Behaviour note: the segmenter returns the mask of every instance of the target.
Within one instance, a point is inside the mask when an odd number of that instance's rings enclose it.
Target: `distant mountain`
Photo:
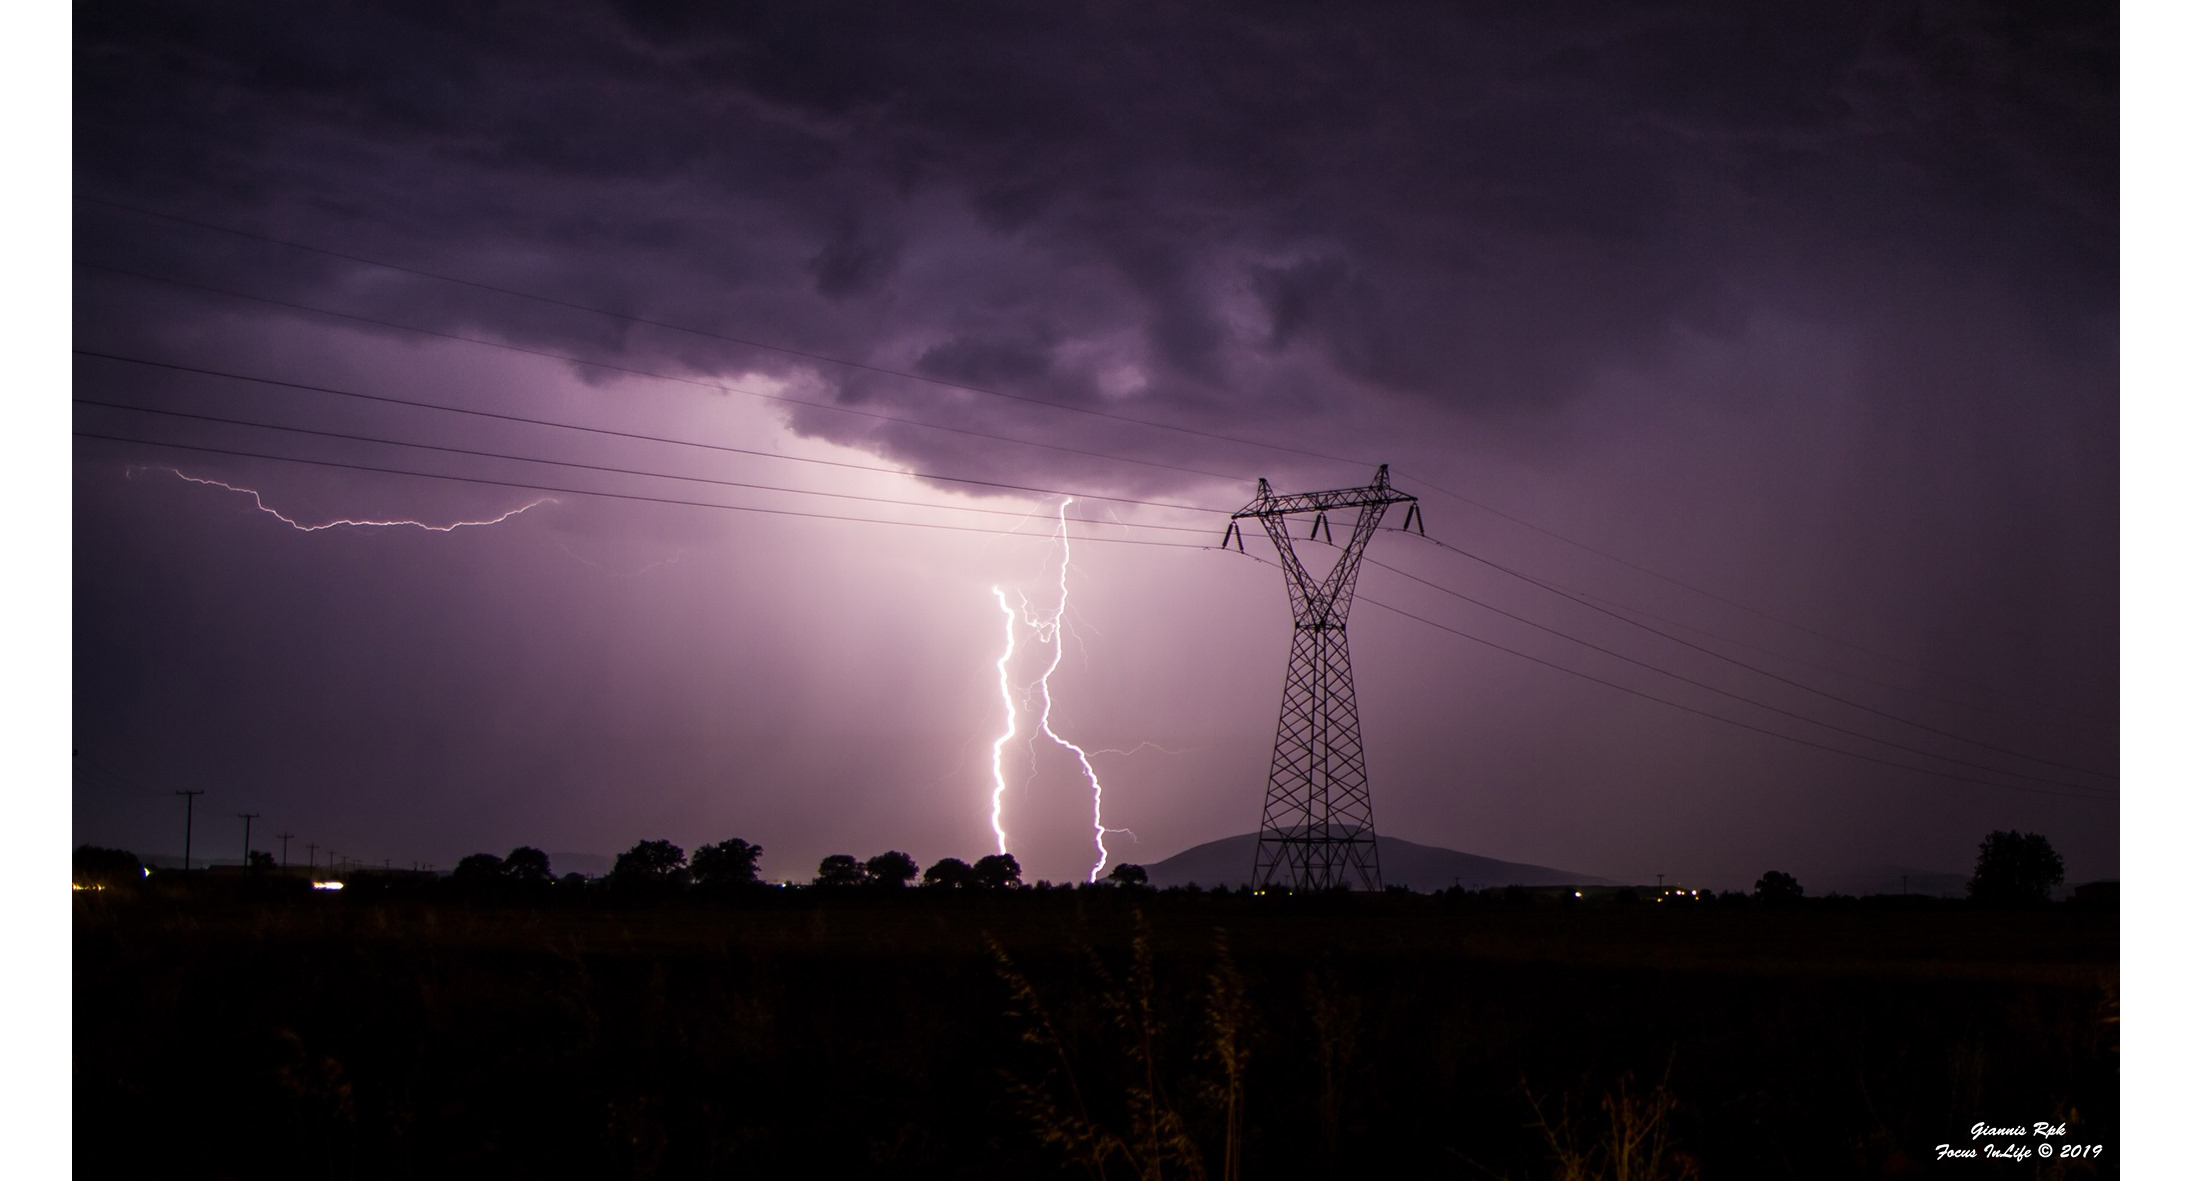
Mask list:
[[[1542,866],[1502,861],[1459,851],[1379,836],[1376,842],[1384,883],[1422,893],[1440,891],[1456,884],[1469,890],[1514,885],[1610,885],[1615,881]],[[1258,833],[1206,842],[1144,868],[1151,884],[1158,887],[1178,887],[1186,884],[1239,886],[1250,882]]]
[[[548,853],[551,870],[557,879],[573,872],[589,877],[605,876],[611,869],[614,856],[580,852],[554,851]]]

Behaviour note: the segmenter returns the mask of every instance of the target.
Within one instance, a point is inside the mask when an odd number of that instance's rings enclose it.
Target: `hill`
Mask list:
[[[1608,885],[1616,882],[1538,865],[1515,863],[1379,835],[1376,845],[1385,883],[1425,894],[1458,885],[1469,890],[1514,885]],[[1250,881],[1258,833],[1230,837],[1201,844],[1144,867],[1152,886],[1173,887],[1194,883],[1210,888],[1216,885],[1240,886]]]

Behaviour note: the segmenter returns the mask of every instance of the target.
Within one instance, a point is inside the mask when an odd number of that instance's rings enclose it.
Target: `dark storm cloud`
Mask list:
[[[1098,363],[1067,363],[1053,398],[1249,432],[1280,408],[1258,393],[1279,366],[1324,371],[1345,406],[1377,392],[1474,414],[1564,406],[1601,371],[1661,358],[1685,331],[1733,332],[1757,305],[1850,324],[1924,270],[1957,273],[2025,303],[2058,338],[2115,305],[2116,183],[2111,14],[2007,5],[1163,6],[912,5],[638,6],[597,8],[96,6],[79,13],[80,188],[629,312],[987,386],[1039,380],[1074,347],[1105,343],[1144,383],[1107,396]],[[377,306],[591,350],[634,334],[411,280]],[[790,360],[697,340],[657,352],[694,370],[789,369]],[[942,390],[878,379],[864,385],[870,405],[958,404]],[[953,460],[922,434],[880,435],[942,467]],[[1019,317],[1023,350],[1007,358],[1005,325]]]

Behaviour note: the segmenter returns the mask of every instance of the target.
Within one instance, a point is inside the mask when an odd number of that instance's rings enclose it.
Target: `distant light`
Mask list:
[[[144,867],[142,865],[142,878],[150,878],[150,868]]]
[[[311,884],[313,889],[327,891],[338,891],[344,888],[343,882],[334,880],[327,881],[315,881]]]
[[[73,882],[72,887],[73,891],[99,891],[104,890],[104,885],[95,883],[90,885],[79,884]]]
[[[1573,894],[1575,898],[1581,898],[1583,894],[1580,890],[1576,890]]]

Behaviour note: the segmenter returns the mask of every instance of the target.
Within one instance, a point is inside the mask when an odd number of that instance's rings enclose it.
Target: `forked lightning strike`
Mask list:
[[[542,497],[489,519],[473,520],[458,520],[449,524],[440,525],[409,519],[379,520],[357,519],[336,519],[318,524],[303,524],[269,506],[255,489],[238,486],[220,480],[193,476],[173,467],[164,469],[183,481],[211,486],[250,497],[258,510],[297,530],[304,532],[317,532],[339,527],[385,528],[410,527],[430,532],[452,532],[461,528],[495,525],[542,505],[558,503],[554,498]],[[134,472],[140,468],[130,468],[125,474]]]
[[[991,590],[1007,620],[1005,650],[998,662],[1001,691],[1007,714],[1007,730],[994,742],[992,768],[995,787],[992,795],[991,818],[1001,855],[1008,847],[1002,821],[1006,783],[1003,771],[1003,749],[1018,733],[1018,719],[1008,670],[1017,646],[1016,617],[1053,650],[1051,661],[1034,685],[1022,690],[1025,696],[1033,691],[1042,696],[1037,731],[1075,756],[1092,793],[1094,842],[1098,855],[1088,879],[1095,883],[1109,855],[1103,838],[1107,832],[1130,833],[1103,825],[1103,789],[1087,751],[1052,728],[1050,680],[1063,658],[1062,622],[1068,605],[1068,575],[1072,554],[1067,532],[1066,512],[1073,498],[1062,498],[1059,509],[1058,539],[1062,550],[1058,579],[1058,603],[1045,615],[1034,614],[1023,595],[1018,615],[1003,590],[994,584]]]

